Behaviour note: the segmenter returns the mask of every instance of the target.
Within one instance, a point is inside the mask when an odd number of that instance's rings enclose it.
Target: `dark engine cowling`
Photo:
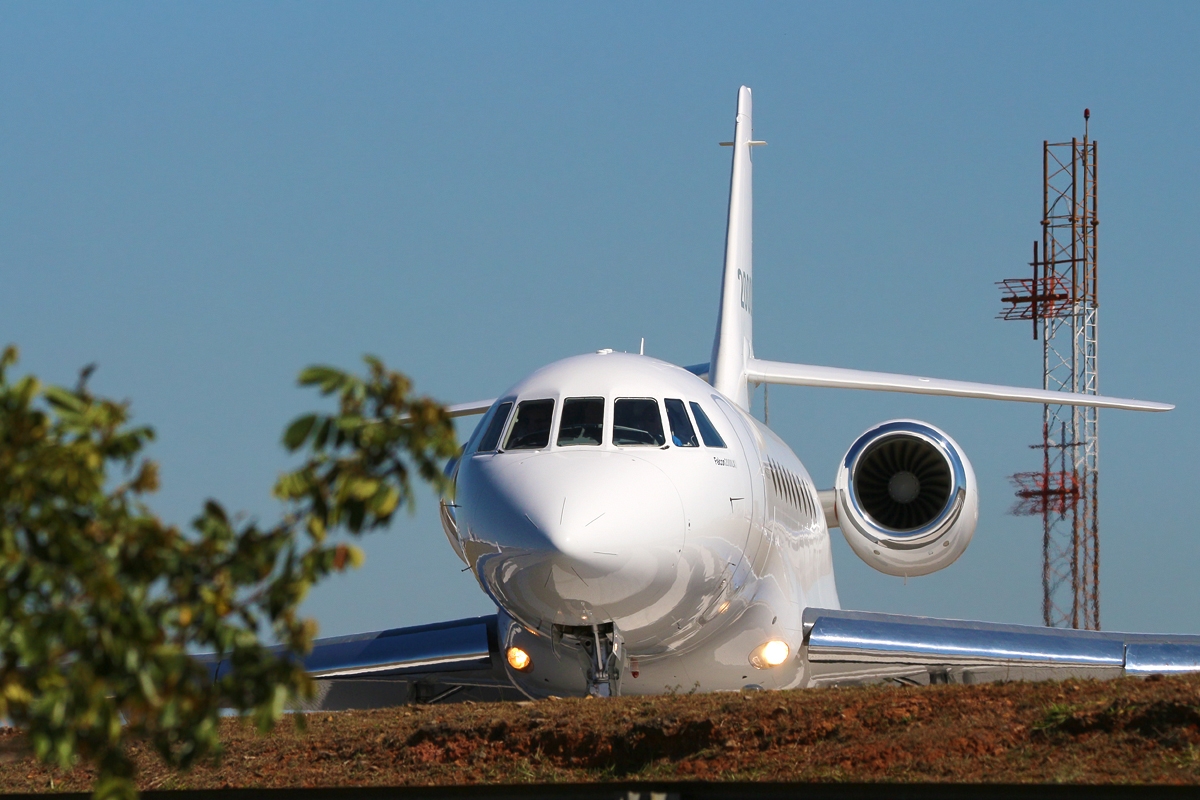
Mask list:
[[[837,521],[850,546],[867,564],[888,575],[917,576],[931,573],[949,566],[964,552],[973,535],[978,520],[978,496],[976,480],[968,458],[956,442],[937,427],[915,420],[893,420],[877,425],[861,435],[849,449],[838,470],[835,487]]]

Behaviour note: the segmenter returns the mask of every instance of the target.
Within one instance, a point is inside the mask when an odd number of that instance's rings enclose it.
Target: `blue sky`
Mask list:
[[[1177,403],[1171,414],[1101,413],[1102,620],[1106,628],[1200,632],[1195,484],[1200,383],[1192,366],[1198,338],[1197,137],[1200,12],[1194,4],[994,4],[430,4],[302,3],[4,4],[0,19],[0,341],[21,346],[24,369],[61,383],[96,361],[95,389],[132,401],[137,420],[155,425],[165,486],[154,505],[168,519],[185,524],[208,496],[269,522],[279,513],[268,490],[288,461],[278,441],[287,420],[319,403],[293,383],[300,368],[315,361],[355,367],[368,351],[412,375],[420,389],[451,403],[493,396],[542,363],[603,347],[635,349],[681,364],[707,360],[715,321],[727,198],[730,138],[738,85],[754,88],[756,136],[771,143],[756,152],[756,354],[768,358],[1026,385],[1040,383],[1040,353],[1025,324],[997,322],[999,278],[1024,275],[1040,212],[1040,142],[1080,135],[1086,106],[1100,151],[1101,391]],[[1039,624],[1041,523],[1007,515],[1013,496],[1005,475],[1037,467],[1040,406],[777,387],[771,394],[771,421],[822,486],[831,483],[838,459],[864,428],[890,417],[919,417],[947,429],[969,452],[982,488],[980,529],[966,555],[945,572],[905,582],[866,568],[834,532],[838,587],[846,607]],[[415,515],[365,541],[368,565],[315,591],[306,606],[329,635],[489,612],[488,602],[447,546],[428,492]]]

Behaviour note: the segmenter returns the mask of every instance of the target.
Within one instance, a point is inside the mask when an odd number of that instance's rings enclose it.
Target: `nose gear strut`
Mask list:
[[[618,696],[620,692],[621,667],[624,654],[622,640],[612,624],[591,626],[591,637],[583,640],[584,648],[592,658],[589,668],[589,685],[588,692],[590,696],[603,697]]]
[[[577,644],[577,652],[588,672],[588,697],[617,697],[620,693],[620,674],[625,663],[625,641],[610,621],[600,625],[555,625],[551,637],[551,643],[556,644],[566,638]]]
[[[621,673],[625,657],[623,639],[611,623],[589,626],[555,626],[555,635],[574,638],[580,645],[586,664],[588,679],[588,695],[598,697],[620,696]]]

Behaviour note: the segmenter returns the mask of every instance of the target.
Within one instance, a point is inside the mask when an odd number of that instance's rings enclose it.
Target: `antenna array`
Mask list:
[[[1002,280],[1002,319],[1031,321],[1034,340],[1042,339],[1043,389],[1098,394],[1097,191],[1097,145],[1088,135],[1089,110],[1084,111],[1085,129],[1083,138],[1059,143],[1043,142],[1043,200],[1041,241],[1033,243],[1032,277]],[[1041,470],[1012,475],[1018,500],[1012,513],[1043,518],[1043,616],[1045,625],[1100,630],[1098,492],[1098,409],[1063,405],[1044,405],[1041,442],[1031,446],[1042,454]]]

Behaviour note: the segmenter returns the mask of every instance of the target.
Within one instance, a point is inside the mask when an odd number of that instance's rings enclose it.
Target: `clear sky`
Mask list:
[[[165,486],[154,505],[168,519],[185,524],[209,496],[270,523],[279,511],[268,490],[288,461],[278,441],[286,421],[319,401],[294,386],[299,369],[316,361],[356,368],[362,353],[377,353],[446,403],[493,397],[542,363],[603,347],[636,350],[683,364],[707,361],[715,325],[727,199],[730,139],[739,84],[754,88],[756,151],[756,352],[760,357],[1032,386],[1040,382],[1040,352],[1026,324],[997,322],[999,278],[1024,275],[1040,215],[1041,141],[1081,135],[1084,106],[1100,151],[1100,386],[1105,393],[1177,403],[1171,414],[1101,413],[1102,620],[1106,628],[1200,633],[1198,495],[1198,167],[1200,5],[1020,3],[705,4],[127,3],[4,3],[0,10],[0,339],[22,347],[22,369],[65,384],[96,361],[95,389],[132,401],[137,420],[155,425]],[[906,583],[863,566],[834,531],[837,583],[845,607],[1040,624],[1041,522],[1012,516],[1009,474],[1036,468],[1041,406],[780,387],[771,391],[771,423],[825,487],[850,442],[871,423],[906,415],[939,424],[967,449],[981,483],[981,523],[969,551],[947,571]],[[316,591],[306,605],[330,635],[490,612],[487,600],[447,546],[427,491],[416,514],[365,541],[367,566]]]

